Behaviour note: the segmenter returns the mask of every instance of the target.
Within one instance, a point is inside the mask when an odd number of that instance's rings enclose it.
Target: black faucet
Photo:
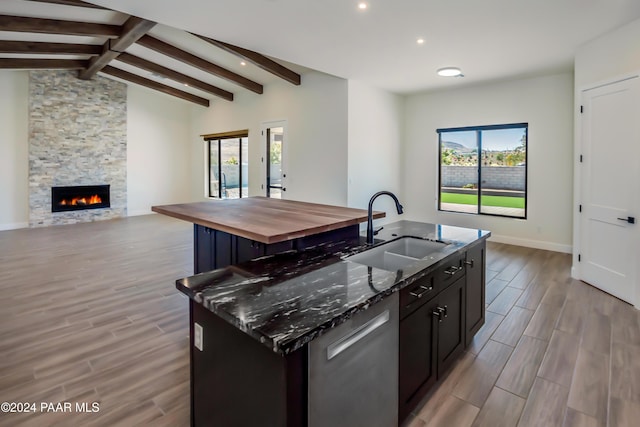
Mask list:
[[[368,210],[367,231],[367,235],[366,240],[367,244],[373,244],[374,241],[374,237],[372,211],[373,203],[376,198],[382,195],[387,195],[391,197],[395,202],[398,215],[403,213],[403,208],[398,199],[394,194],[388,191],[381,191],[374,194],[369,201]]]

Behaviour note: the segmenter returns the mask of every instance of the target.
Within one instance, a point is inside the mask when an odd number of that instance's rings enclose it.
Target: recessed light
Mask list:
[[[246,62],[243,61],[241,62],[240,63],[241,66],[246,66]]]
[[[424,44],[425,40],[422,38],[418,38],[416,41],[416,43],[420,45]]]
[[[456,67],[445,67],[437,70],[437,74],[441,76],[448,77],[463,77],[463,75],[460,68]]]
[[[368,4],[365,2],[359,2],[358,5],[358,9],[362,10],[366,10],[368,8]]]

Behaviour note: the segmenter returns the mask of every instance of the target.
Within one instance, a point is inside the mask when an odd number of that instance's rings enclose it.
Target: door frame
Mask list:
[[[269,163],[266,152],[267,148],[267,136],[266,132],[268,128],[279,127],[283,127],[283,136],[282,163],[281,162],[283,172],[282,181],[283,189],[287,181],[286,172],[288,169],[289,148],[288,137],[288,122],[285,118],[279,120],[270,120],[261,122],[260,133],[261,141],[260,145],[261,155],[261,183],[262,195],[266,196],[268,190],[266,181],[267,169]],[[284,190],[282,196],[285,196]]]
[[[579,254],[582,242],[581,236],[582,228],[582,224],[581,213],[579,208],[582,203],[582,196],[584,188],[584,175],[582,172],[582,163],[579,156],[584,152],[583,145],[583,127],[581,111],[582,101],[584,92],[606,86],[618,83],[636,78],[640,78],[640,70],[633,72],[620,75],[593,83],[583,85],[575,90],[574,95],[574,176],[573,241],[571,277],[578,280],[582,280],[583,273],[579,259]],[[635,280],[635,290],[632,302],[636,309],[640,310],[640,269],[636,265]]]

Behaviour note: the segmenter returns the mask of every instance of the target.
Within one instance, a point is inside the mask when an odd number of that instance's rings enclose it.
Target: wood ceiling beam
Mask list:
[[[0,69],[81,69],[85,67],[88,62],[85,60],[49,59],[0,58]]]
[[[45,3],[57,4],[71,6],[90,8],[106,10],[111,10],[97,5],[92,4],[79,0],[28,0],[31,1]]]
[[[233,101],[234,95],[230,92],[183,74],[146,60],[125,52],[120,55],[117,60],[139,68],[168,78],[175,81],[207,92],[229,101]]]
[[[92,45],[65,43],[34,42],[28,41],[6,41],[0,40],[0,53],[14,53],[37,54],[60,54],[83,55],[99,55],[102,51],[102,47],[98,45]]]
[[[37,33],[52,34],[74,35],[79,36],[93,36],[115,38],[119,37],[121,32],[121,27],[117,25],[59,20],[16,16],[8,15],[0,15],[0,31]]]
[[[137,43],[147,48],[168,56],[197,68],[238,85],[251,91],[260,94],[264,93],[262,85],[226,69],[187,52],[153,37],[146,35],[139,39]]]
[[[132,16],[122,25],[122,30],[119,38],[112,40],[109,38],[103,46],[101,55],[91,59],[89,66],[84,70],[79,73],[79,78],[86,80],[90,79],[128,48],[155,26],[155,22]]]
[[[263,55],[259,53],[200,35],[194,34],[194,35],[223,50],[241,58],[257,66],[262,69],[279,77],[295,85],[301,85],[301,79],[300,75]]]
[[[177,97],[209,108],[210,102],[208,99],[202,98],[192,94],[154,81],[111,66],[106,66],[100,71],[102,72],[131,82],[137,84]]]

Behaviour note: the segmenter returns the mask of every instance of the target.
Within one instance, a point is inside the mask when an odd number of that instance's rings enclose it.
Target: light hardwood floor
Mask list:
[[[37,414],[0,414],[0,426],[188,426],[189,420],[188,301],[174,288],[174,280],[192,273],[192,227],[187,223],[157,215],[151,215],[104,222],[0,232],[0,402],[36,402]],[[405,425],[413,427],[516,426],[636,426],[640,417],[640,314],[629,305],[569,277],[570,255],[490,243],[487,260],[487,321],[468,350]],[[98,413],[40,413],[40,402],[72,402],[99,402]]]

